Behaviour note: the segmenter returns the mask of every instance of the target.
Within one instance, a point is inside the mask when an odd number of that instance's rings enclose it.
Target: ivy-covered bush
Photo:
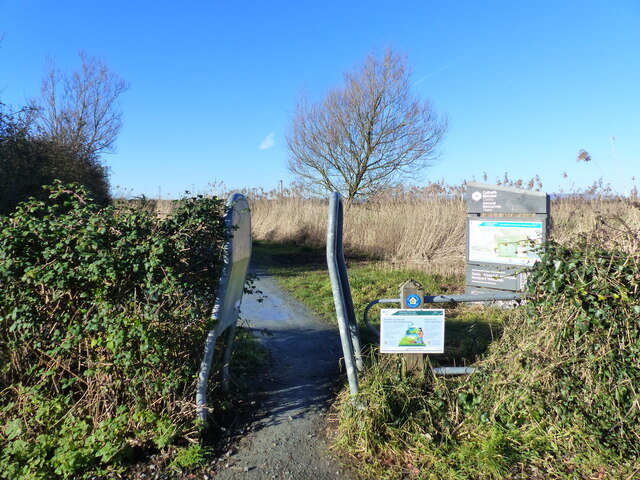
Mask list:
[[[640,461],[640,258],[637,253],[610,250],[584,242],[570,247],[551,243],[528,281],[529,301],[519,310],[515,311],[503,334],[481,366],[482,370],[460,388],[460,405],[467,415],[462,429],[473,440],[502,437],[501,446],[514,454],[502,454],[504,472],[516,468],[550,472],[546,478],[631,478]]]
[[[444,479],[567,479],[571,480],[637,478],[640,472],[640,256],[637,249],[605,248],[591,239],[574,245],[549,244],[530,276],[527,303],[510,311],[501,337],[492,344],[473,375],[458,379],[437,378],[429,374],[422,378],[402,378],[398,367],[388,359],[375,362],[362,382],[358,402],[344,401],[338,446],[359,457],[369,477]]]
[[[145,211],[97,206],[82,187],[67,187],[57,184],[50,188],[50,200],[23,202],[10,217],[0,217],[0,426],[0,479],[75,478],[87,470],[120,464],[142,448],[163,448],[193,432],[195,384],[220,271],[221,248],[224,240],[224,204],[218,199],[194,198],[182,200],[171,218],[161,221]]]
[[[10,113],[0,100],[0,214],[7,215],[12,212],[18,204],[32,197],[41,200],[47,200],[48,194],[43,185],[51,184],[56,179],[61,180],[65,183],[80,183],[89,190],[93,199],[98,203],[106,205],[112,201],[109,191],[108,171],[98,155],[82,153],[74,146],[60,137],[56,138],[45,135],[35,125],[33,112],[28,108],[18,112]]]

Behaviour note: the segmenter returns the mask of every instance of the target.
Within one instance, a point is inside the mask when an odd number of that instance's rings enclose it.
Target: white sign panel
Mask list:
[[[415,310],[397,309],[381,309],[380,348],[381,353],[444,353],[445,313],[444,309],[419,309]]]
[[[545,226],[542,221],[479,219],[469,219],[468,238],[469,245],[468,262],[493,263],[506,264],[524,266],[530,266],[539,260],[538,249],[541,245],[544,237]]]

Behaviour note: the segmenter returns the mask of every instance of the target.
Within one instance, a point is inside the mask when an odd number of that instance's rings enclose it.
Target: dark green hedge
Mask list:
[[[0,217],[0,425],[5,425],[0,438],[0,479],[72,478],[83,472],[120,465],[141,448],[164,448],[195,430],[193,405],[196,378],[220,271],[221,248],[224,240],[224,204],[218,199],[194,198],[182,200],[170,219],[159,220],[147,212],[125,208],[102,207],[92,201],[83,187],[50,186],[48,202],[33,200],[20,205],[10,217]]]

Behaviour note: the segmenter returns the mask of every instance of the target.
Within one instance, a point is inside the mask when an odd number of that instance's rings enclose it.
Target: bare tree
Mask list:
[[[287,136],[289,154],[288,168],[309,192],[316,193],[339,191],[351,201],[358,196],[365,197],[389,185],[401,183],[409,177],[419,178],[423,172],[439,156],[439,147],[447,128],[447,120],[438,116],[428,101],[422,102],[411,92],[410,73],[405,55],[394,53],[389,47],[380,60],[373,51],[358,68],[345,74],[343,85],[328,92],[321,102],[311,103],[303,95],[296,105]]]
[[[42,83],[40,98],[29,102],[35,113],[35,120],[42,134],[51,139],[61,142],[76,152],[80,158],[96,161],[101,154],[113,151],[115,142],[122,126],[122,114],[119,103],[119,98],[128,88],[128,84],[116,74],[111,72],[103,60],[88,56],[82,51],[79,55],[81,62],[80,69],[75,71],[70,75],[62,75],[51,60],[46,76]]]

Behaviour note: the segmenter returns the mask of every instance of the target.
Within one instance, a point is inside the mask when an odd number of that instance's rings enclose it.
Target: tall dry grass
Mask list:
[[[364,256],[382,260],[391,267],[411,267],[445,275],[463,275],[466,252],[466,205],[462,198],[463,186],[447,186],[442,183],[433,183],[421,188],[403,189],[382,193],[365,202],[358,202],[345,206],[344,243],[347,254]],[[640,251],[640,205],[637,201],[614,196],[607,190],[597,189],[553,200],[551,208],[551,238],[563,244],[570,243],[579,238],[589,238],[601,244],[613,244],[630,252]],[[249,190],[244,192],[249,198],[252,212],[253,239],[281,243],[291,243],[320,248],[326,245],[328,206],[327,200],[305,198],[295,188],[278,191]],[[140,205],[144,208],[154,208],[161,217],[171,214],[172,205],[170,201],[146,200]],[[521,186],[510,181],[509,186]]]
[[[465,248],[465,203],[458,198],[448,199],[443,197],[417,198],[389,199],[384,200],[379,198],[373,201],[346,206],[344,217],[344,247],[348,254],[362,255],[383,260],[392,265],[430,266],[441,273],[454,274],[461,272],[464,266]],[[328,202],[283,197],[279,199],[256,199],[251,203],[254,238],[274,242],[291,242],[316,247],[324,247],[326,243],[328,208]]]
[[[386,195],[377,197],[368,202],[355,203],[345,208],[344,241],[346,253],[359,254],[383,260],[393,266],[409,266],[427,270],[434,273],[463,275],[466,252],[466,205],[459,194],[433,195],[416,193],[400,196]],[[592,238],[594,242],[605,243],[612,242],[630,252],[640,250],[640,204],[619,198],[575,196],[554,200],[551,209],[551,238],[561,243],[567,243],[579,238]],[[254,239],[277,242],[289,242],[324,248],[326,237],[328,206],[326,201],[306,200],[299,196],[281,196],[277,198],[254,198],[251,202]]]
[[[552,224],[551,235],[553,239],[562,244],[573,243],[576,239],[585,238],[604,245],[613,245],[629,253],[637,253],[640,249],[640,203],[636,201],[622,198],[605,198],[601,197],[589,198],[582,196],[572,196],[553,201],[551,210]]]

